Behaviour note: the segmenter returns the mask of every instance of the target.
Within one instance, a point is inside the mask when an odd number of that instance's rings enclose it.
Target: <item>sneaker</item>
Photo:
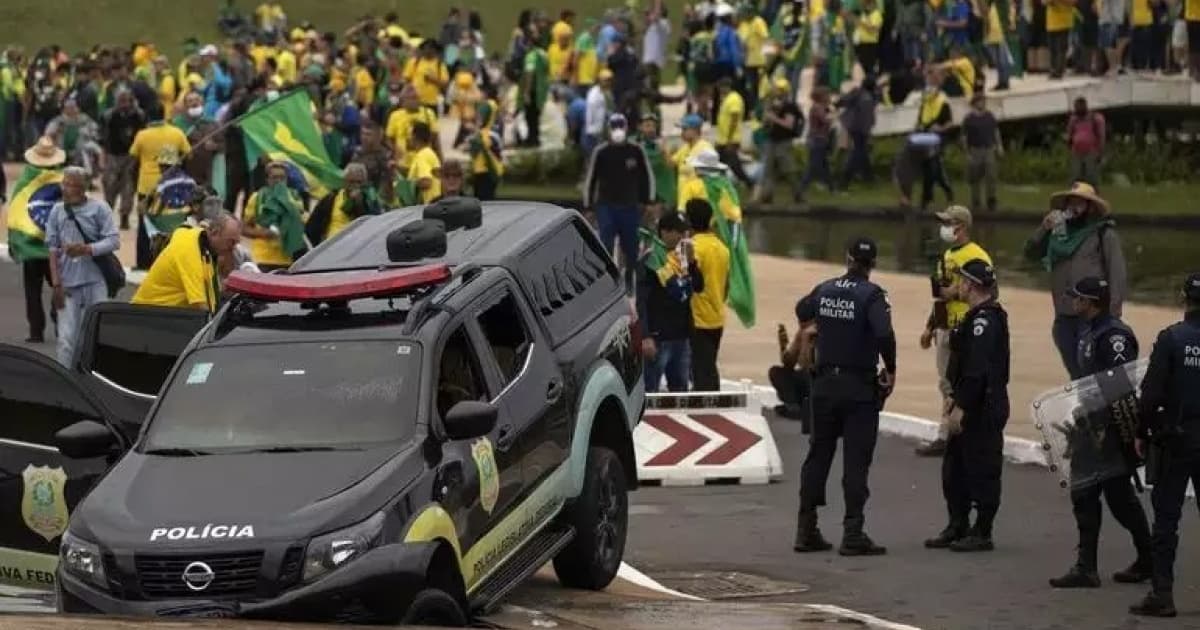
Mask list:
[[[1168,594],[1164,595],[1152,591],[1140,602],[1130,607],[1129,612],[1134,615],[1167,618],[1172,618],[1177,615],[1172,596]]]
[[[1075,564],[1064,576],[1056,578],[1052,578],[1048,581],[1051,587],[1063,589],[1084,588],[1097,588],[1101,586],[1101,581],[1097,573],[1093,570],[1086,570]]]
[[[940,438],[933,441],[917,447],[914,452],[919,456],[926,457],[939,457],[945,454],[946,448],[946,441]]]
[[[989,538],[985,538],[976,534],[971,534],[963,538],[958,539],[948,546],[951,551],[966,553],[994,551],[994,546],[993,541]]]

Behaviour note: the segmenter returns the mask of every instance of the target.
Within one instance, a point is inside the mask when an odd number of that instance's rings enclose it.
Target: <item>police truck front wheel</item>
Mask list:
[[[438,626],[443,627],[463,627],[467,625],[467,617],[459,603],[451,595],[440,589],[434,588],[427,588],[417,593],[401,621],[402,625]]]
[[[583,489],[580,495],[564,515],[566,522],[575,528],[575,538],[554,560],[554,568],[561,584],[568,587],[598,590],[605,588],[616,575],[622,559],[627,533],[628,503],[627,482],[622,464],[614,452],[606,447],[594,446],[589,449]]]

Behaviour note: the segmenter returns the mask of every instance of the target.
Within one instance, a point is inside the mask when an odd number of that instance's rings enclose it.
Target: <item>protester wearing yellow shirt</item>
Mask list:
[[[435,42],[425,40],[420,47],[420,56],[408,59],[404,73],[405,79],[414,87],[421,106],[428,108],[436,113],[437,104],[443,89],[449,84],[449,76],[447,67],[438,55]]]
[[[1046,7],[1046,29],[1050,58],[1050,79],[1061,79],[1065,70],[1066,60],[1070,33],[1074,25],[1075,0],[1048,0]],[[1147,0],[1133,0],[1135,16],[1137,3]]]
[[[437,154],[431,147],[433,135],[430,126],[418,122],[413,129],[413,143],[416,148],[414,152],[407,176],[418,191],[420,203],[427,204],[441,196],[440,169],[441,164]]]
[[[574,43],[575,57],[575,67],[574,82],[580,93],[585,94],[588,89],[596,83],[599,70],[599,61],[593,34],[590,26],[586,26],[576,38]]]
[[[943,90],[946,95],[953,97],[964,97],[969,98],[973,95],[976,72],[973,64],[960,47],[954,46],[951,51],[950,59],[941,65],[946,74],[946,79],[943,85]]]
[[[574,52],[574,45],[569,29],[553,40],[547,48],[547,57],[551,82],[566,83],[571,82],[572,59]]]
[[[355,101],[360,108],[369,108],[374,104],[376,93],[376,83],[373,76],[366,66],[369,62],[368,56],[364,53],[360,53],[357,57],[357,65],[353,71],[354,95]]]
[[[736,34],[742,44],[745,56],[744,71],[744,91],[749,97],[748,107],[753,110],[757,106],[759,78],[766,63],[764,47],[770,35],[768,26],[763,18],[759,16],[751,4],[742,4],[739,23],[736,30]]]
[[[691,301],[694,328],[691,339],[693,388],[697,391],[720,391],[720,380],[717,363],[725,318],[725,307],[731,263],[730,250],[712,230],[713,208],[706,199],[695,199],[688,202],[685,212],[692,231],[692,249],[695,262],[704,280],[703,290],[693,294]]]
[[[155,68],[159,79],[157,92],[164,111],[164,117],[169,117],[173,112],[174,103],[179,95],[178,83],[176,77],[170,71],[167,59],[163,56],[160,56],[155,59]]]
[[[191,152],[191,146],[185,134],[179,128],[165,123],[161,112],[155,112],[156,118],[136,134],[130,148],[130,153],[138,162],[137,194],[140,202],[150,195],[155,189],[161,178],[161,172],[158,160],[164,149],[173,149],[179,157]]]
[[[293,261],[292,257],[283,250],[282,242],[278,233],[267,228],[258,226],[257,222],[259,190],[249,196],[243,209],[244,224],[241,228],[242,235],[250,239],[249,247],[252,260],[265,270],[289,267]],[[287,169],[281,164],[275,163],[268,166],[266,170],[266,188],[287,182]],[[289,193],[298,207],[303,207],[301,200],[289,188]]]
[[[855,56],[866,74],[875,75],[878,69],[880,32],[883,24],[883,16],[875,0],[864,0],[855,22],[853,37]]]
[[[250,48],[249,53],[255,64],[255,70],[260,73],[266,68],[266,60],[270,57],[274,57],[276,54],[275,48],[264,44],[255,44]]]
[[[720,104],[718,111],[715,145],[722,162],[729,166],[735,176],[749,188],[753,183],[745,172],[738,153],[741,141],[741,128],[746,116],[746,104],[740,93],[733,89],[733,81],[727,77],[718,81],[717,87]]]
[[[409,86],[405,88],[401,94],[401,107],[390,114],[386,125],[385,136],[393,143],[395,155],[399,161],[400,172],[406,173],[411,163],[411,152],[410,148],[413,127],[417,123],[423,123],[433,129],[437,129],[438,121],[436,114],[430,110],[421,107],[413,89]]]
[[[711,143],[701,137],[703,120],[698,114],[687,114],[679,124],[683,143],[670,157],[670,162],[676,169],[678,176],[677,186],[678,194],[677,211],[684,211],[687,199],[684,194],[692,181],[700,181],[690,163],[700,152],[707,150],[715,150]]]
[[[277,70],[278,74],[285,84],[295,84],[297,77],[297,59],[295,54],[290,49],[284,48],[275,55]]]
[[[209,221],[205,228],[196,228],[184,226],[174,230],[167,245],[157,257],[131,300],[133,304],[197,309],[215,312],[221,293],[218,266],[218,258],[232,256],[241,236],[241,226],[238,220],[228,213],[222,213]]]

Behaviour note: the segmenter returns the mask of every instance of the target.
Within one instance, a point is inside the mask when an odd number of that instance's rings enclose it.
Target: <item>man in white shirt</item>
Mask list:
[[[611,104],[613,75],[611,71],[606,68],[599,71],[598,82],[589,91],[586,98],[585,118],[582,148],[586,157],[590,157],[593,150],[604,136]]]
[[[671,31],[670,23],[667,14],[666,7],[662,6],[662,0],[656,0],[652,8],[647,11],[645,32],[643,37],[642,54],[642,64],[649,66],[655,66],[660,73],[666,64],[667,47]]]

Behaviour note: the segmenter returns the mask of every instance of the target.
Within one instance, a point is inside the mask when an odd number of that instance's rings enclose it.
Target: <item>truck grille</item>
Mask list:
[[[150,599],[166,598],[217,597],[227,597],[253,594],[258,586],[259,569],[264,557],[264,551],[258,551],[202,555],[136,555],[135,564],[143,596]],[[214,575],[212,582],[204,590],[196,591],[188,587],[183,578],[185,568],[193,562],[203,562],[210,567]]]

